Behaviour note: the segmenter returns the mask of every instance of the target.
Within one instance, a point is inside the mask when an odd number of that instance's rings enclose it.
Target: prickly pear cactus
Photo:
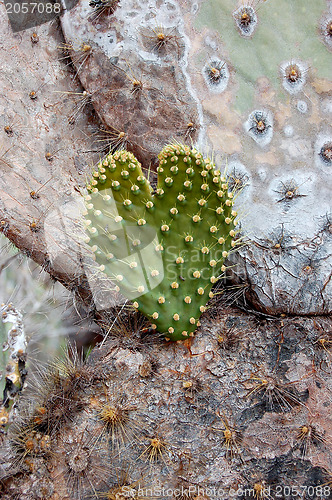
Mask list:
[[[165,146],[159,155],[158,180],[156,192],[152,194],[152,188],[143,174],[141,166],[132,154],[122,150],[107,156],[94,173],[88,188],[89,193],[86,197],[88,239],[101,270],[114,279],[119,289],[125,296],[134,301],[134,306],[150,318],[155,328],[172,340],[182,340],[193,335],[209,297],[213,296],[211,289],[225,269],[223,262],[237,243],[235,230],[237,213],[233,208],[233,192],[228,192],[228,184],[209,159],[204,159],[201,153],[181,144]]]
[[[236,281],[246,287],[245,302],[265,313],[326,314],[331,308],[330,252],[331,228],[329,181],[330,177],[332,133],[331,126],[331,3],[324,0],[264,1],[252,2],[224,0],[188,2],[180,0],[141,2],[130,0],[113,4],[114,8],[109,16],[98,11],[98,19],[94,19],[95,8],[82,0],[62,17],[62,28],[69,44],[74,39],[77,46],[72,58],[81,60],[79,48],[81,43],[89,43],[91,50],[84,64],[77,63],[76,67],[83,86],[90,92],[97,112],[108,128],[110,145],[125,144],[141,160],[154,162],[158,151],[171,136],[178,137],[182,141],[196,140],[203,151],[208,146],[222,164],[227,164],[229,183],[242,188],[241,205],[246,216],[242,219],[242,231],[253,241],[250,246],[239,250],[232,273]],[[171,94],[182,100],[183,115],[178,117]],[[150,136],[150,124],[157,108],[161,114],[153,124],[154,138]],[[170,135],[167,139],[159,129],[163,118]],[[155,100],[159,107],[154,107],[151,86],[161,92]],[[102,90],[111,82],[110,90]]]
[[[105,337],[86,362],[69,349],[63,362],[56,362],[34,382],[28,375],[26,392],[13,403],[15,422],[0,434],[0,489],[3,500],[120,498],[129,492],[133,498],[215,499],[244,498],[302,498],[319,500],[331,498],[331,320],[327,315],[331,308],[331,222],[328,190],[331,162],[331,4],[325,0],[261,1],[202,0],[76,1],[62,1],[61,26],[54,23],[12,34],[3,3],[0,7],[3,34],[0,78],[3,90],[0,96],[1,128],[0,231],[85,301],[88,315],[103,324]],[[84,249],[75,231],[80,226],[77,206],[82,199],[80,189],[100,158],[125,147],[148,169],[155,170],[161,147],[175,139],[204,151],[213,149],[218,165],[228,164],[228,189],[241,188],[242,232],[250,237],[252,243],[233,255],[241,255],[232,268],[232,282],[220,285],[220,300],[203,313],[195,336],[177,344],[163,342],[136,314],[126,322],[125,307],[116,319],[113,310],[98,309],[88,280]],[[176,217],[156,222],[149,214],[162,246],[170,251],[162,226],[177,227]],[[114,273],[107,257],[109,238],[104,239],[95,259]],[[104,202],[99,215],[133,230],[125,216],[104,214]],[[100,196],[104,172],[100,170],[95,178],[99,193],[89,193],[93,202]],[[139,231],[148,226],[137,221],[149,217],[144,213],[131,221]],[[102,279],[98,290],[108,298],[114,296]],[[176,274],[179,290],[188,285],[188,277]],[[141,307],[155,325],[153,314],[161,310]],[[170,310],[164,331],[179,313]],[[239,298],[243,311],[228,306]],[[208,261],[197,260],[203,268],[211,270]],[[154,200],[147,185],[146,202]],[[90,216],[97,230],[98,213]],[[131,190],[127,198],[135,205]],[[113,200],[117,190],[110,188]]]

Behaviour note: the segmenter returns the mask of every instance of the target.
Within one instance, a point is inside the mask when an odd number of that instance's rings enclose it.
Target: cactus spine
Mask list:
[[[100,164],[87,188],[89,193],[86,197],[86,225],[89,236],[87,240],[93,252],[100,270],[115,281],[119,290],[134,303],[135,307],[152,321],[153,326],[171,340],[183,340],[193,335],[199,323],[200,316],[206,308],[206,304],[212,295],[211,288],[219,280],[225,258],[236,244],[236,213],[233,209],[233,193],[228,192],[227,182],[209,159],[204,159],[200,152],[180,144],[172,144],[165,147],[159,155],[158,180],[157,188],[154,194],[149,182],[143,174],[140,164],[132,154],[123,150],[108,155]]]

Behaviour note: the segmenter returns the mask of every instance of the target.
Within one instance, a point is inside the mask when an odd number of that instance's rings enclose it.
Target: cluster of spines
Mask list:
[[[11,462],[15,472],[27,472],[34,473],[50,463],[57,460],[59,469],[57,476],[57,492],[66,487],[69,498],[81,498],[80,494],[96,494],[97,487],[110,485],[111,461],[117,457],[109,451],[109,445],[116,445],[117,449],[136,440],[136,431],[140,431],[141,423],[138,415],[132,412],[138,409],[128,402],[121,386],[116,383],[112,384],[110,391],[106,391],[106,401],[102,391],[101,397],[92,397],[89,388],[110,378],[108,370],[98,368],[95,372],[72,345],[68,345],[63,358],[56,359],[45,371],[39,371],[32,397],[23,409],[19,419],[9,427],[9,451],[7,457]],[[83,407],[91,414],[93,425],[81,428],[73,423]],[[66,432],[74,424],[69,439]],[[48,481],[47,473],[43,480]]]
[[[125,151],[118,151],[101,162],[88,187],[89,194],[86,198],[88,239],[100,269],[117,282],[117,287],[129,298],[134,299],[134,306],[151,319],[154,326],[172,340],[182,340],[193,335],[199,323],[199,317],[205,310],[208,299],[212,296],[211,288],[218,280],[220,272],[225,270],[223,263],[229,252],[236,244],[236,213],[233,209],[233,194],[229,192],[227,182],[209,159],[205,160],[200,152],[183,145],[167,145],[159,155],[158,184],[154,196],[148,181],[143,175],[140,165],[132,154]],[[142,266],[135,252],[143,252],[151,241],[154,249]],[[124,249],[127,243],[127,257],[123,258]],[[131,243],[125,242],[125,236]]]

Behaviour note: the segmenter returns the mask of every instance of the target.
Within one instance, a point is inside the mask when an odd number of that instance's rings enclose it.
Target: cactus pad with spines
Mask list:
[[[99,165],[88,187],[86,222],[89,242],[100,270],[115,281],[119,290],[128,298],[134,301],[134,306],[151,320],[155,328],[171,340],[182,340],[192,336],[199,323],[199,319],[210,297],[213,284],[217,282],[224,268],[223,263],[228,254],[236,244],[235,218],[237,214],[233,209],[233,193],[228,192],[228,184],[209,159],[204,159],[200,152],[180,144],[172,144],[165,147],[159,155],[158,182],[155,194],[143,173],[140,164],[132,153],[122,150],[108,155]]]

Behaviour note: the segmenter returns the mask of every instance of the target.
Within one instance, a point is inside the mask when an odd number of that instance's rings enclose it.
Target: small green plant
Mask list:
[[[225,270],[224,261],[237,242],[236,237],[236,213],[233,208],[233,192],[228,192],[228,185],[225,179],[209,159],[204,159],[200,152],[180,144],[170,144],[159,153],[158,180],[155,192],[144,175],[140,164],[131,152],[121,150],[107,156],[98,166],[87,188],[85,221],[88,234],[87,239],[100,271],[116,282],[116,289],[133,301],[134,307],[150,319],[154,328],[171,340],[183,340],[193,335],[208,301],[213,296],[211,289]]]

